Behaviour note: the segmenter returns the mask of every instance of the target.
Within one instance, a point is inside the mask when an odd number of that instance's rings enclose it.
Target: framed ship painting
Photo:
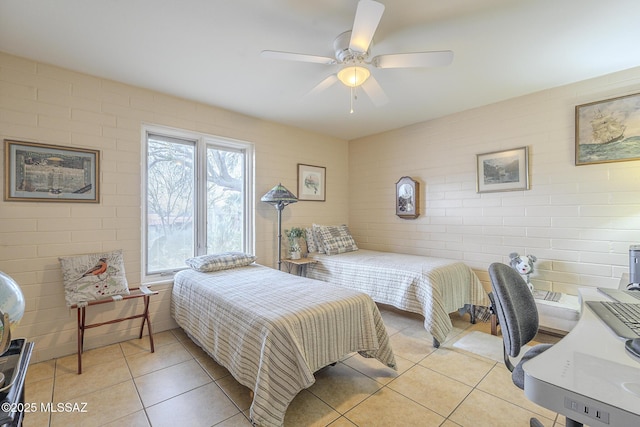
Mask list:
[[[581,165],[636,160],[640,160],[640,94],[634,94],[575,106],[575,165]]]

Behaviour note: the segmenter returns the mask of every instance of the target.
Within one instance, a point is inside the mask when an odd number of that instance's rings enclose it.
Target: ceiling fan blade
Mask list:
[[[370,76],[367,80],[362,86],[363,89],[372,101],[374,105],[378,107],[386,104],[389,100],[387,96],[382,88],[374,77]]]
[[[440,51],[424,52],[397,54],[380,55],[373,58],[371,63],[378,68],[399,68],[422,67],[436,67],[449,65],[453,59],[453,52],[448,50],[446,51]]]
[[[310,96],[314,96],[325,90],[338,81],[337,75],[335,74],[331,74],[323,80],[305,95],[305,97]]]
[[[359,0],[354,21],[349,47],[351,50],[364,53],[368,51],[372,39],[380,21],[385,8],[386,7],[382,4],[372,0]]]
[[[295,53],[267,50],[261,52],[261,58],[274,59],[295,61],[315,63],[331,65],[337,63],[334,58],[325,57],[312,55]]]

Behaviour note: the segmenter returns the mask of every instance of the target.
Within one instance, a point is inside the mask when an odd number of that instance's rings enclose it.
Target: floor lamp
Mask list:
[[[277,242],[278,260],[278,270],[281,270],[281,240],[282,234],[281,225],[281,213],[285,206],[298,201],[298,199],[287,189],[280,183],[274,187],[263,196],[262,195],[261,201],[271,204],[275,207],[278,213],[278,238]]]

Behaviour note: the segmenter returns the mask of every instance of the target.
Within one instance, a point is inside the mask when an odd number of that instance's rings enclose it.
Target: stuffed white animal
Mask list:
[[[537,260],[537,257],[533,255],[521,256],[517,253],[514,252],[509,255],[510,259],[510,266],[516,270],[521,276],[525,281],[527,285],[532,293],[534,292],[534,288],[529,279],[529,276],[533,273],[534,269],[534,264]]]

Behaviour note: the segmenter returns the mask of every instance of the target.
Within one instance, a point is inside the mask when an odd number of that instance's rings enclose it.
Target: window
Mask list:
[[[227,251],[253,252],[253,218],[252,214],[253,186],[252,179],[253,145],[248,143],[192,133],[148,127],[145,131],[145,196],[143,244],[143,281],[153,281],[185,267],[185,259],[194,256]]]

